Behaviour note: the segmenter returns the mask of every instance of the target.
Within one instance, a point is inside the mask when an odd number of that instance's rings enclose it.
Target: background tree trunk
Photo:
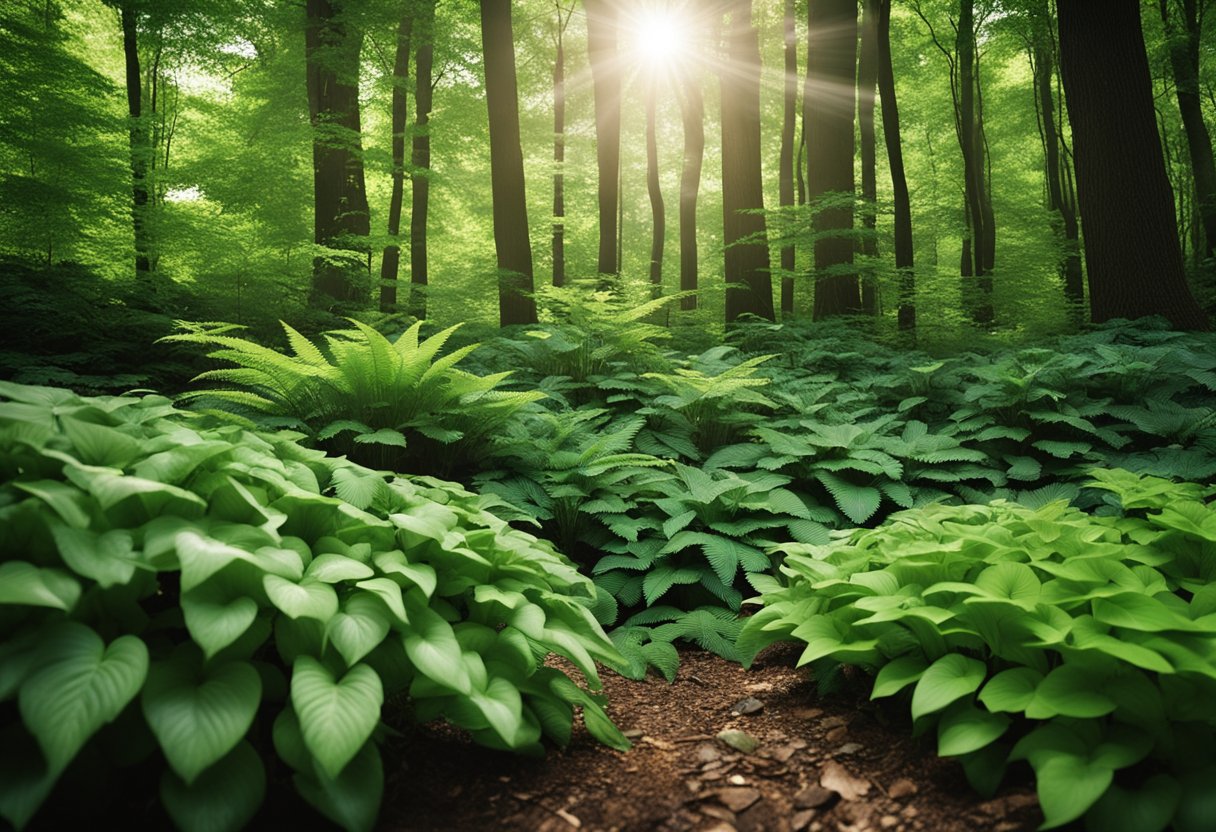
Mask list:
[[[705,143],[703,95],[699,77],[688,67],[680,72],[680,102],[684,141],[679,203],[681,291],[696,291],[698,286],[697,206],[703,165]],[[697,308],[698,298],[694,295],[680,299],[681,309],[688,310]]]
[[[859,249],[864,256],[877,257],[876,216],[876,202],[877,198],[875,110],[878,68],[877,42],[877,0],[864,0],[863,5],[857,78],[858,116],[861,162],[862,187],[861,194],[864,205],[862,217],[863,230]],[[873,276],[862,281],[862,308],[868,314],[876,314],[878,310],[877,283]]]
[[[589,61],[593,78],[598,176],[599,244],[597,268],[603,285],[605,276],[618,276],[620,269],[617,253],[618,217],[618,203],[620,199],[620,138],[621,134],[620,61],[617,53],[619,20],[618,0],[584,0],[587,21]]]
[[[552,286],[561,286],[565,285],[565,211],[564,188],[565,137],[566,85],[565,54],[565,33],[574,9],[564,11],[560,3],[555,3],[556,15],[554,38],[555,42],[555,60],[553,72],[554,131],[553,211],[554,217],[552,231]]]
[[[650,254],[649,275],[652,298],[662,296],[662,272],[665,243],[665,208],[661,191],[658,163],[656,114],[658,80],[654,75],[647,81],[646,104],[646,144],[647,166],[647,187],[652,216],[652,241]]]
[[[1179,329],[1206,329],[1208,322],[1186,284],[1175,225],[1174,208],[1159,137],[1154,119],[1152,89],[1137,0],[1064,0],[1058,4],[1060,63],[1073,137],[1077,194],[1083,228],[1092,318],[1096,322],[1161,314]]]
[[[493,204],[493,222],[498,271],[500,326],[536,323],[536,310],[533,298],[533,265],[530,245],[521,141],[510,0],[480,0],[482,37],[491,157],[491,184]]]
[[[907,183],[902,151],[901,132],[891,54],[890,31],[891,0],[878,0],[877,40],[878,52],[878,84],[880,92],[884,135],[893,188],[895,265],[898,273],[899,293],[898,326],[901,331],[914,331],[916,323],[914,253],[909,190]]]
[[[797,98],[797,38],[795,22],[795,0],[784,0],[783,14],[784,60],[783,121],[782,125],[779,170],[779,200],[782,208],[791,208],[795,203],[794,163]],[[796,267],[796,249],[792,241],[781,247],[781,310],[783,318],[794,315],[794,281],[792,275]]]
[[[151,247],[147,225],[147,216],[149,208],[149,196],[147,169],[151,150],[142,110],[142,80],[139,57],[137,13],[129,1],[121,5],[120,15],[125,63],[125,80],[129,122],[128,126],[132,193],[132,216],[135,256],[135,278],[139,282],[154,291],[151,279]]]
[[[854,187],[854,92],[856,81],[857,26],[858,10],[856,0],[808,0],[809,47],[804,102],[808,154],[807,197],[813,206],[827,194],[852,194]],[[851,206],[815,210],[813,221],[815,235],[815,291],[814,318],[818,320],[831,315],[857,313],[863,310],[857,274],[848,268],[854,262],[853,211]]]
[[[391,311],[397,303],[397,285],[400,255],[400,246],[396,241],[399,234],[404,192],[405,166],[405,138],[407,115],[407,94],[411,46],[412,16],[408,11],[399,22],[393,74],[392,106],[391,121],[392,125],[391,148],[393,168],[392,173],[392,185],[387,225],[387,231],[391,241],[383,250],[381,265],[379,303],[382,311]]]
[[[990,324],[995,316],[992,306],[990,271],[986,264],[989,247],[987,219],[991,212],[990,206],[986,207],[984,155],[976,98],[978,82],[974,9],[974,0],[960,0],[955,49],[958,65],[958,138],[963,159],[965,212],[966,227],[960,270],[963,304],[971,320],[978,325]]]
[[[726,30],[727,60],[720,77],[722,150],[722,184],[724,228],[726,298],[726,321],[730,323],[746,312],[769,320],[774,318],[769,252],[766,240],[766,222],[761,212],[763,205],[760,129],[760,86],[761,66],[758,33],[751,21],[752,0],[727,0],[725,7],[730,17]]]
[[[414,27],[415,53],[415,121],[411,152],[411,173],[412,201],[410,235],[411,279],[409,313],[422,320],[428,316],[427,293],[429,282],[429,262],[428,239],[431,148],[429,119],[433,106],[434,22],[435,0],[423,0]]]

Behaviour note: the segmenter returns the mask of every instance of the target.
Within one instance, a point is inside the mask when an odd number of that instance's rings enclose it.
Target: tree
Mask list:
[[[313,127],[314,215],[314,243],[331,251],[314,257],[312,299],[315,304],[327,306],[334,302],[355,302],[366,297],[366,281],[360,278],[360,260],[370,261],[366,240],[370,233],[369,212],[364,177],[358,86],[362,32],[346,20],[344,0],[306,0],[305,46],[307,87],[311,123]]]
[[[863,204],[862,222],[863,230],[859,243],[860,252],[869,258],[877,257],[876,222],[877,191],[875,109],[878,78],[878,51],[877,0],[864,0],[862,18],[857,76],[858,120],[862,182],[861,197]],[[876,314],[878,309],[877,288],[875,280],[867,279],[862,284],[862,308],[868,314]]]
[[[806,123],[808,156],[807,195],[815,210],[813,217],[815,276],[814,318],[818,320],[832,315],[862,312],[859,279],[850,266],[854,263],[853,205],[838,206],[839,199],[852,197],[854,186],[854,93],[856,82],[857,24],[857,0],[808,0],[809,49],[804,96],[804,118]],[[826,199],[833,202],[833,207],[818,207],[815,203]]]
[[[761,67],[758,33],[752,22],[752,0],[727,0],[725,5],[729,18],[725,32],[727,51],[725,67],[721,74],[722,192],[724,225],[726,299],[726,322],[731,323],[744,313],[772,320],[774,316],[769,256],[763,207],[760,130],[760,83]]]
[[[656,115],[657,104],[658,78],[656,73],[652,72],[646,80],[646,131],[647,187],[652,216],[652,239],[650,255],[649,274],[652,297],[659,297],[662,293],[662,271],[666,229],[665,209],[659,176]]]
[[[877,40],[878,48],[878,84],[880,93],[883,128],[893,189],[895,262],[899,283],[898,327],[902,331],[913,331],[916,324],[914,252],[909,191],[904,166],[900,124],[891,54],[890,24],[891,0],[878,0]]]
[[[599,241],[597,269],[602,278],[619,274],[619,261],[617,253],[618,213],[620,194],[620,138],[621,134],[620,61],[617,51],[619,32],[619,15],[618,0],[584,0],[588,35],[588,52],[594,91],[598,180]]]
[[[1205,14],[1210,0],[1159,0],[1160,13],[1166,32],[1177,101],[1182,119],[1194,180],[1196,210],[1204,231],[1203,257],[1208,258],[1216,257],[1216,164],[1211,137],[1205,122],[1200,94],[1200,46]]]
[[[565,209],[564,186],[566,89],[566,71],[565,34],[574,11],[574,6],[564,10],[559,0],[554,1],[556,16],[553,33],[555,52],[553,76],[554,127],[553,215],[552,238],[552,285],[561,287],[565,282]]]
[[[683,133],[683,159],[680,186],[679,209],[680,243],[680,291],[695,291],[698,287],[697,209],[705,148],[704,115],[704,102],[700,79],[689,67],[683,67],[679,77],[680,104]],[[697,295],[687,295],[680,300],[682,310],[689,310],[697,308]]]
[[[1137,0],[1064,0],[1057,5],[1061,72],[1073,137],[1078,199],[1083,229],[1092,318],[1096,322],[1161,314],[1179,329],[1205,329],[1209,324],[1185,282],[1181,251],[1175,231],[1173,203],[1153,111],[1152,89]]]
[[[422,0],[415,23],[415,40],[417,44],[415,56],[415,125],[411,151],[411,167],[412,199],[410,237],[411,249],[411,293],[409,307],[410,314],[418,318],[425,318],[427,314],[427,291],[429,284],[429,264],[428,231],[430,199],[431,153],[430,116],[432,111],[435,82],[433,75],[435,27],[435,0]]]
[[[119,5],[124,57],[130,155],[132,202],[132,221],[134,234],[135,274],[137,280],[154,290],[150,280],[152,268],[151,243],[148,229],[149,191],[148,184],[148,166],[151,150],[148,132],[143,112],[142,92],[143,88],[138,41],[138,14],[134,0],[125,0]]]
[[[384,312],[393,309],[397,302],[397,286],[400,250],[397,240],[399,234],[403,200],[405,172],[405,148],[407,109],[407,95],[413,16],[407,8],[398,25],[396,49],[393,73],[392,104],[391,120],[392,126],[391,150],[392,154],[392,185],[387,224],[387,232],[391,241],[384,247],[381,264],[380,307]]]
[[[783,116],[779,165],[779,202],[782,208],[791,208],[795,203],[794,154],[797,100],[797,36],[795,22],[795,0],[783,0],[783,53],[784,65]],[[792,275],[796,266],[796,250],[793,242],[789,241],[781,247],[781,310],[783,317],[793,316],[794,312],[794,283]]]
[[[529,235],[522,150],[521,145],[511,6],[511,0],[480,0],[483,55],[485,70],[485,90],[489,121],[494,234],[498,271],[500,326],[537,322],[535,302],[530,294],[533,290],[533,266]]]

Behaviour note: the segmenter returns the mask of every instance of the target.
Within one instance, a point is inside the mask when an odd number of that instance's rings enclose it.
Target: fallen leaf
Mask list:
[[[745,754],[749,754],[756,750],[760,743],[756,738],[745,732],[739,730],[729,729],[718,733],[716,738],[728,746],[737,750]]]

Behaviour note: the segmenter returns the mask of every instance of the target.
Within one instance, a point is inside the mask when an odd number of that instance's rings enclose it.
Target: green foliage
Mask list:
[[[1206,704],[1216,692],[1216,514],[1210,502],[1214,489],[1113,470],[1095,470],[1089,486],[1114,494],[1120,512],[1095,517],[1056,501],[1034,509],[999,500],[987,505],[927,506],[898,513],[877,529],[857,531],[827,545],[784,544],[783,585],[770,585],[760,601],[764,608],[747,620],[736,647],[746,662],[774,640],[793,640],[807,644],[798,664],[813,663],[822,672],[844,663],[875,671],[873,698],[910,695],[911,717],[918,731],[936,729],[939,754],[959,758],[973,786],[994,791],[1010,762],[1027,761],[1034,770],[1047,829],[1087,816],[1092,829],[1199,828],[1213,818],[1182,809],[1203,799],[1191,773],[1213,768],[1216,721]],[[1142,808],[1129,815],[1119,810],[1130,802]]]
[[[576,705],[592,735],[618,749],[629,744],[602,712],[602,701],[542,661],[554,652],[574,662],[594,690],[599,685],[595,663],[627,664],[591,615],[596,589],[548,545],[485,512],[480,498],[449,482],[389,476],[297,445],[298,434],[255,432],[176,410],[165,397],[80,398],[65,391],[1,383],[0,417],[0,701],[11,702],[0,759],[0,816],[19,829],[29,823],[66,770],[106,759],[84,751],[120,737],[130,752],[117,766],[128,767],[161,753],[166,763],[159,787],[165,809],[181,829],[238,829],[251,819],[264,798],[268,741],[293,772],[296,789],[317,810],[345,829],[372,829],[384,786],[378,741],[383,710],[408,694],[416,720],[446,718],[489,747],[539,753],[543,737],[566,743]]]

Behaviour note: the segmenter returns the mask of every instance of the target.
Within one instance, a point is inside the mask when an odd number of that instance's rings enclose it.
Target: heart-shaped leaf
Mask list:
[[[251,598],[242,596],[227,600],[222,599],[219,593],[206,592],[209,587],[202,587],[192,592],[184,593],[180,599],[186,625],[193,639],[203,650],[206,657],[210,658],[237,640],[246,632],[257,617],[258,609],[257,603]]]
[[[320,662],[309,656],[299,656],[294,663],[291,687],[291,701],[298,718],[305,745],[315,758],[323,773],[331,779],[337,778],[367,740],[378,722],[383,701],[383,691],[380,678],[371,667],[361,664],[351,668],[339,682]]]
[[[941,710],[959,699],[972,693],[980,687],[986,674],[986,666],[978,660],[959,654],[949,654],[937,660],[925,670],[914,691],[911,707],[913,719]]]
[[[306,576],[325,583],[338,583],[342,581],[356,581],[371,578],[375,573],[369,566],[354,559],[343,555],[332,553],[325,553],[315,558],[309,566],[306,572]]]
[[[927,666],[925,659],[918,655],[908,655],[896,658],[882,667],[876,677],[870,699],[875,699],[893,695],[914,682],[920,679]]]
[[[292,777],[297,791],[314,808],[349,832],[370,832],[374,828],[383,794],[384,780],[381,758],[374,744],[367,743],[337,778],[329,778],[318,771],[315,777],[300,773]]]
[[[188,784],[167,769],[162,776],[160,787],[161,800],[177,828],[185,832],[236,832],[246,826],[260,808],[266,790],[266,774],[258,753],[248,742],[242,741],[229,754],[202,773],[192,784]]]
[[[991,713],[965,703],[957,703],[944,713],[938,725],[938,754],[943,757],[965,755],[985,747],[1005,733],[1011,722],[1010,718],[1002,714]]]
[[[22,605],[48,607],[68,611],[74,607],[81,594],[81,588],[78,582],[66,572],[56,569],[42,569],[23,561],[10,561],[0,565],[0,605]]]
[[[410,608],[411,627],[401,636],[408,657],[419,672],[438,683],[467,696],[472,692],[472,684],[462,658],[462,649],[449,623],[427,606],[418,603]]]
[[[349,666],[353,666],[382,642],[390,628],[389,615],[383,603],[372,593],[360,591],[347,598],[340,612],[329,620],[326,630],[326,637],[337,649]]]
[[[323,582],[309,579],[298,584],[275,575],[264,575],[263,585],[272,603],[291,619],[309,618],[324,622],[329,620],[338,610],[338,597],[332,586]]]

